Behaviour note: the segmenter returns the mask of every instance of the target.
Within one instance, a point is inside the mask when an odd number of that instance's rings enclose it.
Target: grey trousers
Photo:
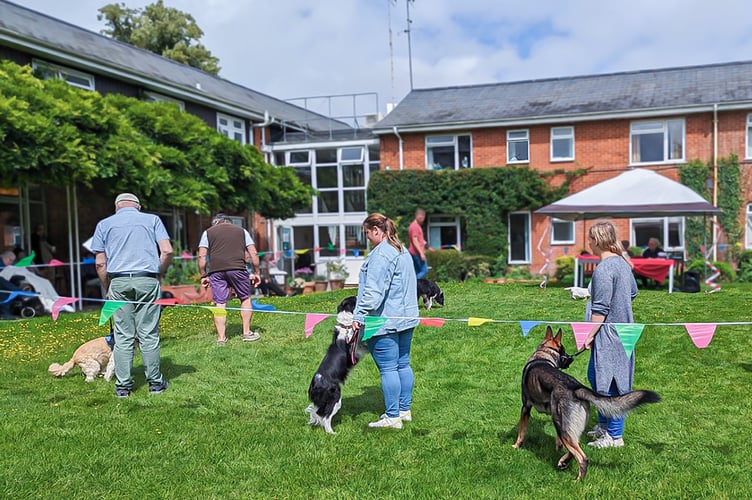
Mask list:
[[[161,287],[158,279],[148,277],[112,278],[109,289],[109,300],[128,301],[113,314],[115,345],[113,353],[115,365],[116,389],[133,389],[132,367],[134,355],[135,338],[138,337],[147,383],[156,384],[162,381],[160,366],[160,345],[159,330],[160,306],[152,303],[161,297]]]

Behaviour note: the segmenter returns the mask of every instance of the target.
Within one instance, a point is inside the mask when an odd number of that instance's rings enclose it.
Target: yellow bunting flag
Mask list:
[[[471,317],[469,318],[468,319],[468,326],[479,326],[483,324],[488,322],[492,322],[494,320],[482,318],[477,318]]]
[[[215,317],[225,317],[227,316],[227,312],[226,308],[218,307],[214,306],[216,307],[209,307],[209,309]]]

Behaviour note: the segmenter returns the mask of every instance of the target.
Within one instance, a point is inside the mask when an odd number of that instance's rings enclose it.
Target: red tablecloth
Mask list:
[[[667,278],[670,268],[674,261],[671,259],[634,257],[631,259],[634,266],[634,271],[638,274],[662,283]],[[601,260],[595,256],[579,255],[578,259],[584,263],[592,263],[597,264]]]

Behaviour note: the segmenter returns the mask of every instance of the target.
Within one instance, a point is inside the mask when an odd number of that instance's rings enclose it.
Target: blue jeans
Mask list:
[[[428,273],[428,269],[427,260],[421,260],[419,255],[411,255],[416,275],[416,279],[421,279],[425,277]]]
[[[626,416],[625,415],[618,418],[607,418],[598,413],[598,424],[605,429],[610,436],[615,439],[623,437]],[[587,376],[592,388],[596,386],[595,368],[591,358],[588,367]],[[615,396],[620,395],[615,380],[612,379],[607,396]]]
[[[414,377],[410,362],[411,341],[414,329],[409,329],[401,332],[372,337],[365,342],[380,372],[383,395],[386,409],[385,414],[389,417],[398,417],[400,411],[407,411],[411,408]]]

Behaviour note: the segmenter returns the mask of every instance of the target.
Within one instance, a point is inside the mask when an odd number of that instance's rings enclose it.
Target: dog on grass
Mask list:
[[[334,328],[332,341],[309,386],[308,393],[311,404],[304,410],[310,415],[309,424],[323,427],[327,433],[336,434],[332,428],[331,421],[341,407],[341,391],[347,377],[352,369],[366,354],[367,350],[359,341],[358,336],[354,334],[352,326],[356,297],[348,297],[341,302],[337,309],[337,324]]]
[[[444,294],[434,281],[425,279],[417,279],[417,289],[418,299],[423,299],[423,303],[426,310],[430,310],[435,303],[443,307],[444,303]]]
[[[114,346],[114,340],[111,334],[106,337],[100,337],[86,342],[77,348],[70,360],[62,365],[57,363],[53,363],[49,366],[48,370],[53,376],[60,377],[64,376],[77,365],[78,365],[85,376],[86,383],[94,380],[101,374],[104,376],[105,380],[110,381],[114,374],[114,356],[112,356],[112,350]]]
[[[579,466],[577,480],[584,479],[587,471],[588,459],[578,443],[589,419],[590,403],[593,403],[601,414],[611,418],[620,416],[641,405],[660,401],[659,395],[653,391],[640,390],[613,397],[599,395],[583,385],[573,377],[561,371],[571,364],[573,356],[567,355],[561,341],[562,333],[560,328],[555,337],[549,325],[543,340],[524,367],[522,377],[522,405],[518,436],[513,446],[518,449],[523,443],[532,407],[535,407],[538,412],[550,414],[557,434],[556,443],[557,450],[563,445],[567,451],[558,461],[557,468],[564,471],[573,456]]]

